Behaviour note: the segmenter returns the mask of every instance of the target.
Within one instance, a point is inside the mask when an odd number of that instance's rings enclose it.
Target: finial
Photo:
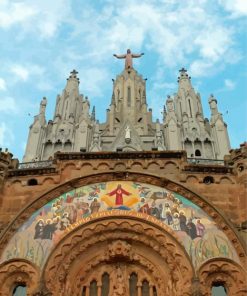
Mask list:
[[[183,67],[178,71],[181,72],[187,72],[187,70]]]
[[[77,75],[78,73],[74,68],[70,73],[73,75]]]

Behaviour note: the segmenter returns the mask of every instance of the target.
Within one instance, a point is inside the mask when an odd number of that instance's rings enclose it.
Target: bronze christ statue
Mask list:
[[[133,58],[138,58],[145,54],[143,53],[139,54],[135,54],[131,53],[131,51],[132,50],[128,49],[126,54],[119,55],[115,54],[113,56],[119,59],[125,59],[125,69],[132,69],[133,67],[132,57]]]

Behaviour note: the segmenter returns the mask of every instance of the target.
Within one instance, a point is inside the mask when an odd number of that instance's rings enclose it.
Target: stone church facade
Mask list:
[[[25,295],[131,296],[154,296],[215,295],[217,289],[226,295],[243,296],[247,294],[246,279],[246,224],[247,146],[243,143],[239,149],[230,150],[227,128],[217,108],[217,101],[211,94],[209,101],[211,112],[210,120],[204,118],[200,95],[195,93],[186,70],[180,69],[177,94],[167,99],[162,122],[152,120],[152,110],[147,108],[146,81],[131,67],[123,70],[113,82],[113,92],[105,123],[100,123],[96,120],[95,109],[90,113],[90,100],[79,93],[79,80],[76,71],[72,71],[62,95],[58,96],[53,120],[46,121],[45,110],[47,102],[45,98],[41,101],[39,113],[31,126],[23,164],[18,162],[9,151],[0,151],[0,295]]]

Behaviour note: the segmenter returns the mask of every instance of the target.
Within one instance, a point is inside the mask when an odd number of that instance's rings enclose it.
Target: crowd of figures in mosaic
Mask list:
[[[127,181],[116,181],[110,182],[94,184],[75,189],[60,196],[55,198],[33,214],[22,226],[13,237],[4,252],[1,262],[13,258],[25,258],[30,260],[41,267],[45,264],[47,258],[52,249],[68,231],[68,229],[82,219],[89,217],[93,214],[103,211],[121,210],[138,212],[153,216],[167,225],[175,232],[182,242],[195,267],[199,267],[201,263],[210,258],[219,257],[225,257],[230,258],[238,262],[238,257],[230,242],[224,233],[218,229],[210,217],[201,209],[187,199],[177,194],[162,188],[151,185]]]

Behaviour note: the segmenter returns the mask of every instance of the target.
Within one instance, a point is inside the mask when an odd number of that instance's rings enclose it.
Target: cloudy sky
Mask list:
[[[97,118],[102,122],[105,118],[105,112],[110,102],[112,87],[112,80],[123,68],[123,61],[113,58],[113,53],[125,53],[127,48],[131,48],[133,52],[146,54],[140,59],[135,60],[135,67],[147,80],[147,94],[149,107],[153,108],[154,119],[161,118],[161,110],[168,94],[176,93],[178,70],[182,67],[188,68],[194,88],[201,93],[205,116],[209,117],[208,97],[212,92],[217,99],[219,109],[228,125],[231,145],[234,149],[247,138],[247,72],[246,61],[247,43],[246,32],[247,0],[239,0],[113,0],[0,0],[0,147],[8,147],[20,160],[23,156],[29,127],[38,111],[39,103],[43,96],[48,97],[47,119],[52,119],[57,94],[62,92],[71,69],[78,69],[80,80],[80,91],[90,99],[91,106],[96,105]]]

